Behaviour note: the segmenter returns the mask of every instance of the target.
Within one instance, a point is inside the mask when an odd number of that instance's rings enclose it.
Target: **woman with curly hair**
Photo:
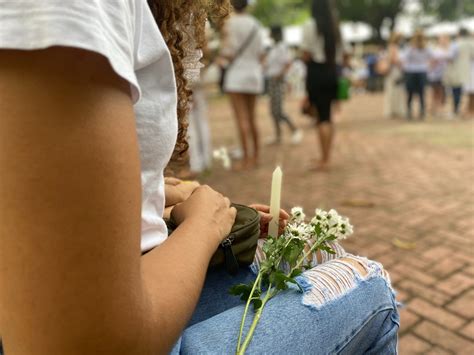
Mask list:
[[[220,270],[208,271],[210,258],[233,226],[236,213],[229,200],[209,187],[163,178],[163,171],[174,151],[178,158],[186,149],[185,116],[188,104],[187,80],[196,77],[198,50],[202,47],[204,22],[207,10],[216,15],[228,7],[227,0],[165,0],[81,1],[59,2],[55,0],[21,1],[0,0],[0,281],[0,353],[11,355],[102,354],[211,353],[230,353],[234,348],[243,306],[226,294],[229,284],[249,281],[252,272],[244,268],[235,279]],[[336,293],[331,302],[313,301],[313,297],[332,294],[317,287],[306,293],[308,306],[303,306],[297,292],[286,293],[271,303],[248,352],[354,352],[354,346],[361,352],[393,353],[398,319],[388,282],[381,268],[362,259],[345,255],[339,247],[339,257],[311,270],[313,277],[321,276]],[[177,228],[169,237],[163,217],[165,205],[170,206]],[[261,227],[264,231],[269,222],[268,207],[256,205],[262,216]],[[294,341],[289,342],[280,334],[290,334]],[[282,225],[288,216],[281,212]]]

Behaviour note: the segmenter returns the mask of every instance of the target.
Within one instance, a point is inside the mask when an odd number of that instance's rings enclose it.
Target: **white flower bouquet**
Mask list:
[[[317,250],[323,250],[332,254],[336,254],[329,243],[346,238],[354,232],[348,218],[339,215],[335,210],[325,211],[317,209],[313,218],[307,223],[303,208],[296,207],[291,210],[291,218],[281,236],[268,236],[262,249],[266,259],[261,262],[259,271],[254,282],[247,284],[240,284],[231,288],[230,293],[240,297],[246,304],[240,327],[237,343],[236,354],[244,354],[251,341],[266,304],[269,300],[288,288],[288,284],[294,284],[303,291],[296,278],[306,270],[311,268],[311,257]],[[250,309],[251,304],[254,310],[253,320],[244,340],[243,336],[244,324]]]

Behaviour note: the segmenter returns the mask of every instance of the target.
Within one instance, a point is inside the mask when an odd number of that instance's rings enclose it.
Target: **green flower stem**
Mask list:
[[[315,251],[320,245],[326,241],[326,239],[324,239],[314,244],[313,245],[308,252],[303,255],[303,256],[293,268],[291,269],[290,274],[295,270],[300,268],[305,259]]]
[[[248,333],[241,348],[237,350],[237,351],[236,355],[244,355],[246,350],[250,343],[253,337],[254,332],[258,323],[260,319],[264,308],[267,302],[272,298],[278,293],[278,289],[276,292],[273,292],[272,287],[272,285],[270,284],[267,292],[265,297],[262,302],[262,306],[258,309],[255,315],[252,323]]]
[[[241,323],[238,340],[236,353],[239,353],[240,349],[243,330],[247,313],[255,291],[257,285],[260,285],[260,281],[262,277],[262,271],[260,270],[254,283],[251,292],[247,301]]]

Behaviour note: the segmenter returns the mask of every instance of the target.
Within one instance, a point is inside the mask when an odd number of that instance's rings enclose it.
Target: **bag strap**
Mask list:
[[[228,64],[226,68],[229,69],[234,63],[245,51],[247,49],[257,33],[258,33],[259,27],[257,24],[254,28],[243,43],[238,49],[236,53]]]

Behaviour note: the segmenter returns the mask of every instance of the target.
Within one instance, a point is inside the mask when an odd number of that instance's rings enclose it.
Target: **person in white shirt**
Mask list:
[[[424,35],[420,30],[414,34],[410,43],[403,52],[402,57],[402,65],[405,75],[405,83],[407,94],[407,119],[412,120],[412,102],[415,95],[419,97],[420,105],[419,116],[420,120],[423,120],[425,116],[425,91],[427,80],[427,76],[433,57],[431,49],[426,46],[426,41]]]
[[[265,54],[261,26],[255,18],[246,12],[248,0],[231,0],[233,7],[235,11],[225,23],[223,45],[221,51],[221,60],[227,68],[223,84],[223,89],[229,96],[237,123],[243,156],[243,160],[234,166],[235,170],[255,168],[258,164],[260,153],[260,139],[256,117],[256,97],[264,91],[264,76],[262,62]]]
[[[268,82],[268,92],[270,99],[270,108],[274,123],[275,129],[275,138],[270,142],[273,144],[281,144],[282,135],[281,124],[285,122],[292,132],[292,136],[291,140],[292,144],[297,144],[301,142],[302,137],[302,133],[295,125],[284,111],[283,106],[285,97],[286,85],[286,75],[292,63],[292,56],[289,48],[283,40],[283,32],[281,26],[273,26],[271,29],[271,36],[274,41],[274,45],[270,50],[266,58],[266,75]]]

